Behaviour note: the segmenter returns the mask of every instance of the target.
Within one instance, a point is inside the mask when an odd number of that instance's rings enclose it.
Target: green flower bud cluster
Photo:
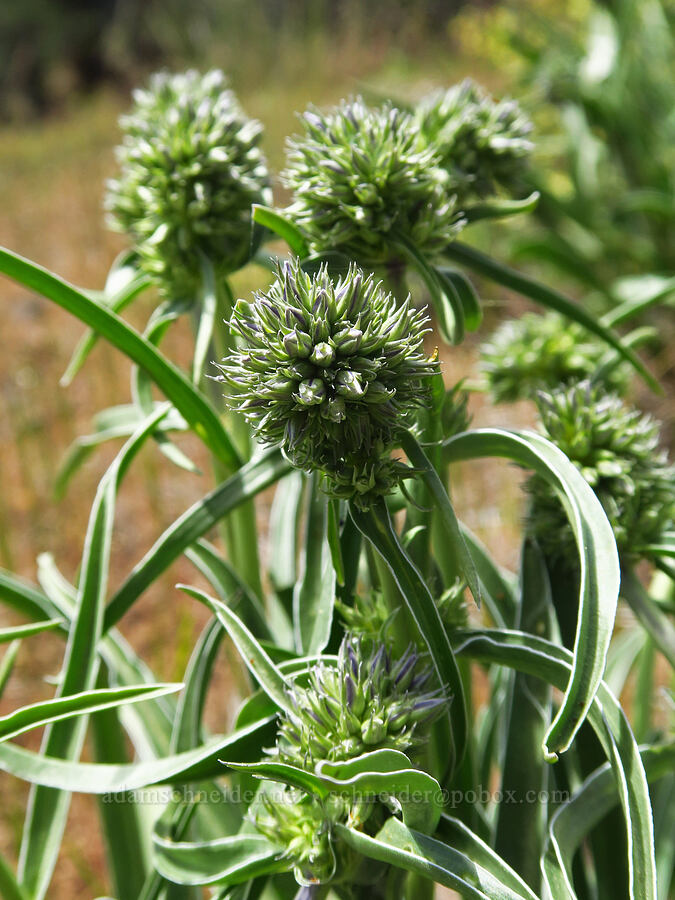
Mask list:
[[[323,802],[312,796],[298,790],[286,787],[275,790],[272,796],[262,793],[262,804],[253,818],[256,829],[273,843],[285,848],[282,858],[286,859],[293,865],[293,872],[297,882],[302,885],[319,884],[330,881],[336,872],[336,856],[331,836],[331,824],[335,821],[345,822],[349,814],[346,802],[337,796],[331,795]]]
[[[437,604],[441,618],[447,630],[451,632],[457,629],[468,627],[468,608],[465,595],[467,584],[458,577],[444,592],[438,600]]]
[[[380,264],[402,256],[396,241],[398,235],[411,242],[424,255],[436,255],[455,238],[463,223],[456,211],[447,176],[435,148],[425,144],[411,115],[387,104],[379,108],[370,108],[359,97],[324,113],[312,108],[302,116],[304,135],[288,141],[287,169],[282,174],[283,184],[293,191],[293,201],[287,212],[306,237],[313,251],[336,250],[362,262]]]
[[[661,533],[672,529],[675,522],[675,469],[668,464],[665,454],[658,450],[659,426],[651,417],[624,405],[620,399],[587,382],[582,382],[538,397],[537,402],[544,434],[572,460],[596,493],[612,526],[621,559],[627,561],[650,557],[648,546],[658,543]],[[575,554],[574,538],[560,503],[550,487],[537,475],[527,482],[527,489],[532,496],[529,529],[550,557],[571,560]]]
[[[452,188],[457,194],[459,203],[495,194],[497,184],[507,189],[517,188],[525,160],[533,148],[529,135],[533,126],[514,100],[496,101],[471,79],[467,79],[447,90],[434,93],[420,103],[415,115],[416,123],[427,142],[441,157],[441,163],[449,175]]]
[[[320,760],[346,760],[369,751],[386,748],[406,752],[421,743],[420,729],[427,727],[441,712],[448,700],[442,690],[424,690],[433,672],[412,648],[398,659],[392,658],[385,645],[347,635],[341,645],[336,666],[319,665],[310,672],[308,686],[295,685],[291,697],[294,711],[282,714],[276,749],[281,760],[304,768],[312,768]]]
[[[495,402],[512,402],[524,399],[534,399],[539,390],[551,390],[561,384],[565,385],[588,378],[596,371],[606,348],[584,328],[556,313],[527,313],[519,318],[505,321],[481,347],[481,367]],[[606,388],[618,393],[625,391],[629,378],[627,366],[622,363],[608,369],[604,381]]]
[[[426,382],[437,366],[424,355],[423,338],[429,320],[424,312],[413,309],[409,299],[400,305],[375,280],[353,265],[336,284],[323,266],[313,277],[305,273],[297,260],[281,265],[277,278],[267,291],[255,294],[253,302],[237,301],[230,326],[242,339],[243,347],[223,363],[221,379],[228,385],[230,404],[247,418],[261,442],[280,445],[291,462],[300,468],[324,472],[328,493],[366,505],[377,495],[389,493],[408,469],[390,458],[398,434],[408,423],[412,412],[427,397]]]
[[[194,71],[173,75],[158,73],[151,78],[148,90],[135,91],[133,112],[119,120],[125,136],[117,154],[121,170],[119,177],[109,182],[106,203],[112,228],[129,233],[144,270],[154,277],[168,296],[192,298],[200,284],[201,256],[206,256],[220,274],[235,270],[249,258],[251,242],[251,204],[266,200],[270,176],[259,145],[263,126],[244,115],[222,72],[214,69],[203,76]]]

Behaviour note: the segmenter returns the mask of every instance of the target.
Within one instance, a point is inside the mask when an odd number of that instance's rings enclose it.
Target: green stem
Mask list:
[[[254,501],[250,500],[240,506],[221,522],[220,529],[232,563],[246,584],[259,599],[263,600],[264,595],[260,573],[260,564],[258,552],[258,539]],[[229,318],[234,297],[225,278],[215,282],[216,300],[216,322],[212,339],[211,359],[222,359],[229,355],[233,345],[230,333],[225,323]],[[248,427],[243,416],[231,412],[228,416],[228,423],[236,447],[245,459],[250,459],[251,443]],[[212,468],[219,484],[233,473],[215,455],[212,460]],[[209,389],[216,407],[222,409],[224,405],[221,389],[216,381],[209,379]]]
[[[373,545],[388,567],[423,640],[427,646],[440,683],[453,695],[450,709],[451,725],[450,768],[457,766],[461,761],[466,747],[468,726],[462,682],[450,642],[434,600],[419,572],[411,562],[401,546],[384,500],[380,498],[367,512],[350,505],[350,513],[355,524],[363,534]]]

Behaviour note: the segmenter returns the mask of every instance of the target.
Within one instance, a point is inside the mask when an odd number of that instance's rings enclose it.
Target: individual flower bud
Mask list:
[[[324,383],[320,378],[313,378],[301,382],[298,387],[297,402],[305,406],[309,406],[321,404],[326,396],[326,391]]]
[[[432,256],[438,254],[455,238],[463,223],[456,211],[446,172],[439,167],[440,157],[436,149],[422,139],[411,115],[387,104],[378,108],[369,108],[360,97],[324,113],[314,110],[307,111],[301,119],[304,134],[289,141],[286,170],[282,174],[282,181],[293,193],[293,200],[286,212],[305,235],[312,251],[336,250],[364,263],[379,264],[401,256],[400,239],[412,242],[421,253]]]
[[[309,335],[296,329],[283,337],[283,346],[289,356],[305,358],[309,356],[312,351],[312,342]]]
[[[534,147],[529,138],[533,125],[513,100],[496,101],[473,81],[467,79],[447,90],[434,93],[420,103],[415,114],[416,124],[427,143],[438,155],[460,204],[494,194],[498,185],[512,191],[519,189],[526,160]]]
[[[260,147],[262,126],[244,115],[222,72],[215,70],[202,76],[194,71],[173,75],[162,73],[152,76],[148,89],[135,92],[132,112],[120,121],[125,136],[117,152],[120,169],[118,178],[109,182],[106,203],[112,228],[128,233],[145,271],[156,279],[162,291],[172,298],[193,299],[200,287],[202,258],[209,258],[218,275],[238,269],[249,258],[251,243],[251,204],[269,199],[269,174]]]
[[[280,445],[291,462],[302,469],[323,473],[325,489],[333,496],[353,500],[364,507],[383,494],[390,493],[410,470],[390,457],[402,429],[409,427],[415,410],[426,402],[429,378],[438,369],[436,361],[425,357],[423,342],[428,323],[425,312],[414,309],[408,300],[400,304],[376,282],[373,275],[366,276],[354,264],[339,281],[333,281],[324,265],[312,276],[303,271],[297,259],[280,265],[277,278],[267,291],[256,294],[252,303],[236,303],[230,327],[242,338],[241,345],[220,368],[230,404],[246,416],[260,442]]]
[[[662,534],[673,529],[675,522],[675,469],[668,464],[665,452],[658,450],[659,426],[651,417],[623,404],[619,398],[586,381],[545,394],[541,393],[537,399],[544,434],[563,451],[582,473],[597,495],[612,526],[620,558],[627,563],[650,557]],[[530,477],[526,487],[532,498],[528,527],[549,557],[573,562],[576,558],[574,537],[560,502],[550,486],[537,475]]]
[[[309,358],[312,363],[323,368],[330,366],[335,361],[335,351],[329,343],[322,341],[314,346]]]
[[[443,690],[424,691],[423,687],[432,672],[415,651],[411,650],[395,661],[385,645],[348,635],[341,644],[336,666],[321,664],[311,668],[307,685],[295,684],[291,695],[292,710],[282,713],[277,744],[278,757],[285,762],[311,770],[320,760],[342,761],[374,749],[390,748],[409,753],[423,742],[423,732],[440,713],[449,700]]]
[[[595,374],[606,349],[600,341],[579,325],[556,313],[528,313],[517,319],[505,321],[481,347],[481,367],[489,388],[496,402],[512,402],[523,399],[534,399],[539,390],[549,390],[581,380]],[[629,377],[628,365],[623,362],[608,369],[604,382],[607,389],[620,393],[625,392]]]
[[[333,338],[333,342],[337,350],[342,356],[347,356],[357,352],[362,340],[363,334],[360,329],[354,327],[350,327],[336,333]]]
[[[284,848],[283,856],[288,860],[298,884],[320,884],[329,882],[335,874],[336,858],[331,839],[331,826],[334,821],[346,821],[348,812],[345,802],[338,800],[333,802],[340,805],[327,811],[326,806],[313,797],[291,788],[277,788],[272,796],[265,793],[253,819],[254,827],[277,847]]]

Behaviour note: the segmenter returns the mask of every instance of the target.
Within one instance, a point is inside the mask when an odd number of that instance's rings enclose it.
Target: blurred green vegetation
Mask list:
[[[179,0],[27,0],[0,4],[0,118],[13,119],[43,114],[58,106],[73,93],[91,90],[106,82],[127,90],[142,81],[150,71],[166,66],[176,69],[189,65],[206,66],[216,64],[235,77],[261,80],[269,71],[271,58],[277,67],[281,58],[301,56],[315,41],[328,38],[334,44],[367,40],[375,49],[394,40],[404,52],[429,40],[447,39],[451,21],[468,0],[261,0],[194,0],[189,4]],[[489,7],[494,0],[482,0],[473,7]]]

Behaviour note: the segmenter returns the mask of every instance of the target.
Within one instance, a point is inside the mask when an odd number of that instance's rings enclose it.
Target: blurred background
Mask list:
[[[265,124],[264,145],[273,171],[283,167],[284,138],[295,130],[295,113],[310,104],[328,105],[351,93],[413,99],[470,75],[499,96],[515,96],[535,122],[532,182],[543,194],[537,213],[475,232],[496,257],[530,270],[600,313],[646,278],[671,278],[675,270],[675,61],[673,0],[509,0],[192,0],[21,0],[0,5],[0,242],[81,286],[98,289],[125,239],[106,230],[102,208],[105,179],[114,175],[119,115],[129,107],[131,90],[157,69],[222,67],[247,112]],[[83,327],[54,306],[5,281],[0,284],[0,565],[36,581],[38,555],[50,552],[67,578],[73,579],[94,489],[117,448],[109,446],[93,455],[58,501],[53,484],[70,442],[89,431],[96,410],[129,400],[128,364],[101,341],[70,388],[58,384]],[[179,473],[148,447],[137,460],[119,500],[111,579],[113,589],[168,523],[209,489],[208,478]],[[123,622],[122,630],[160,678],[180,680],[202,617],[172,589],[177,580],[195,578],[187,563],[176,564]],[[461,469],[453,491],[462,516],[505,564],[513,564],[522,507],[517,470],[498,464]],[[92,827],[94,800],[77,797],[50,897],[93,897],[105,893],[102,846]],[[46,677],[58,674],[63,645],[45,635],[37,659],[23,649],[0,712],[52,694]],[[520,314],[528,305],[487,285],[479,286],[488,312],[482,330],[458,348],[442,352],[448,382],[476,376],[477,346],[506,314]],[[665,440],[672,434],[673,317],[658,324],[663,334],[650,366],[667,387],[665,397],[654,397],[638,386],[636,400],[666,421]],[[0,849],[14,859],[23,822],[25,786],[2,777],[3,810]],[[532,406],[489,407],[478,393],[471,402],[475,424],[533,425]],[[165,341],[164,351],[179,362],[187,362],[192,341],[179,325]],[[235,687],[223,675],[223,697],[212,700],[214,729],[222,732]],[[142,328],[153,305],[148,293],[129,313],[131,323]],[[235,284],[242,295],[260,281],[258,271],[239,273]],[[185,448],[208,471],[197,444]],[[275,203],[284,204],[284,192],[275,184]],[[36,747],[40,735],[29,735],[26,745]]]

